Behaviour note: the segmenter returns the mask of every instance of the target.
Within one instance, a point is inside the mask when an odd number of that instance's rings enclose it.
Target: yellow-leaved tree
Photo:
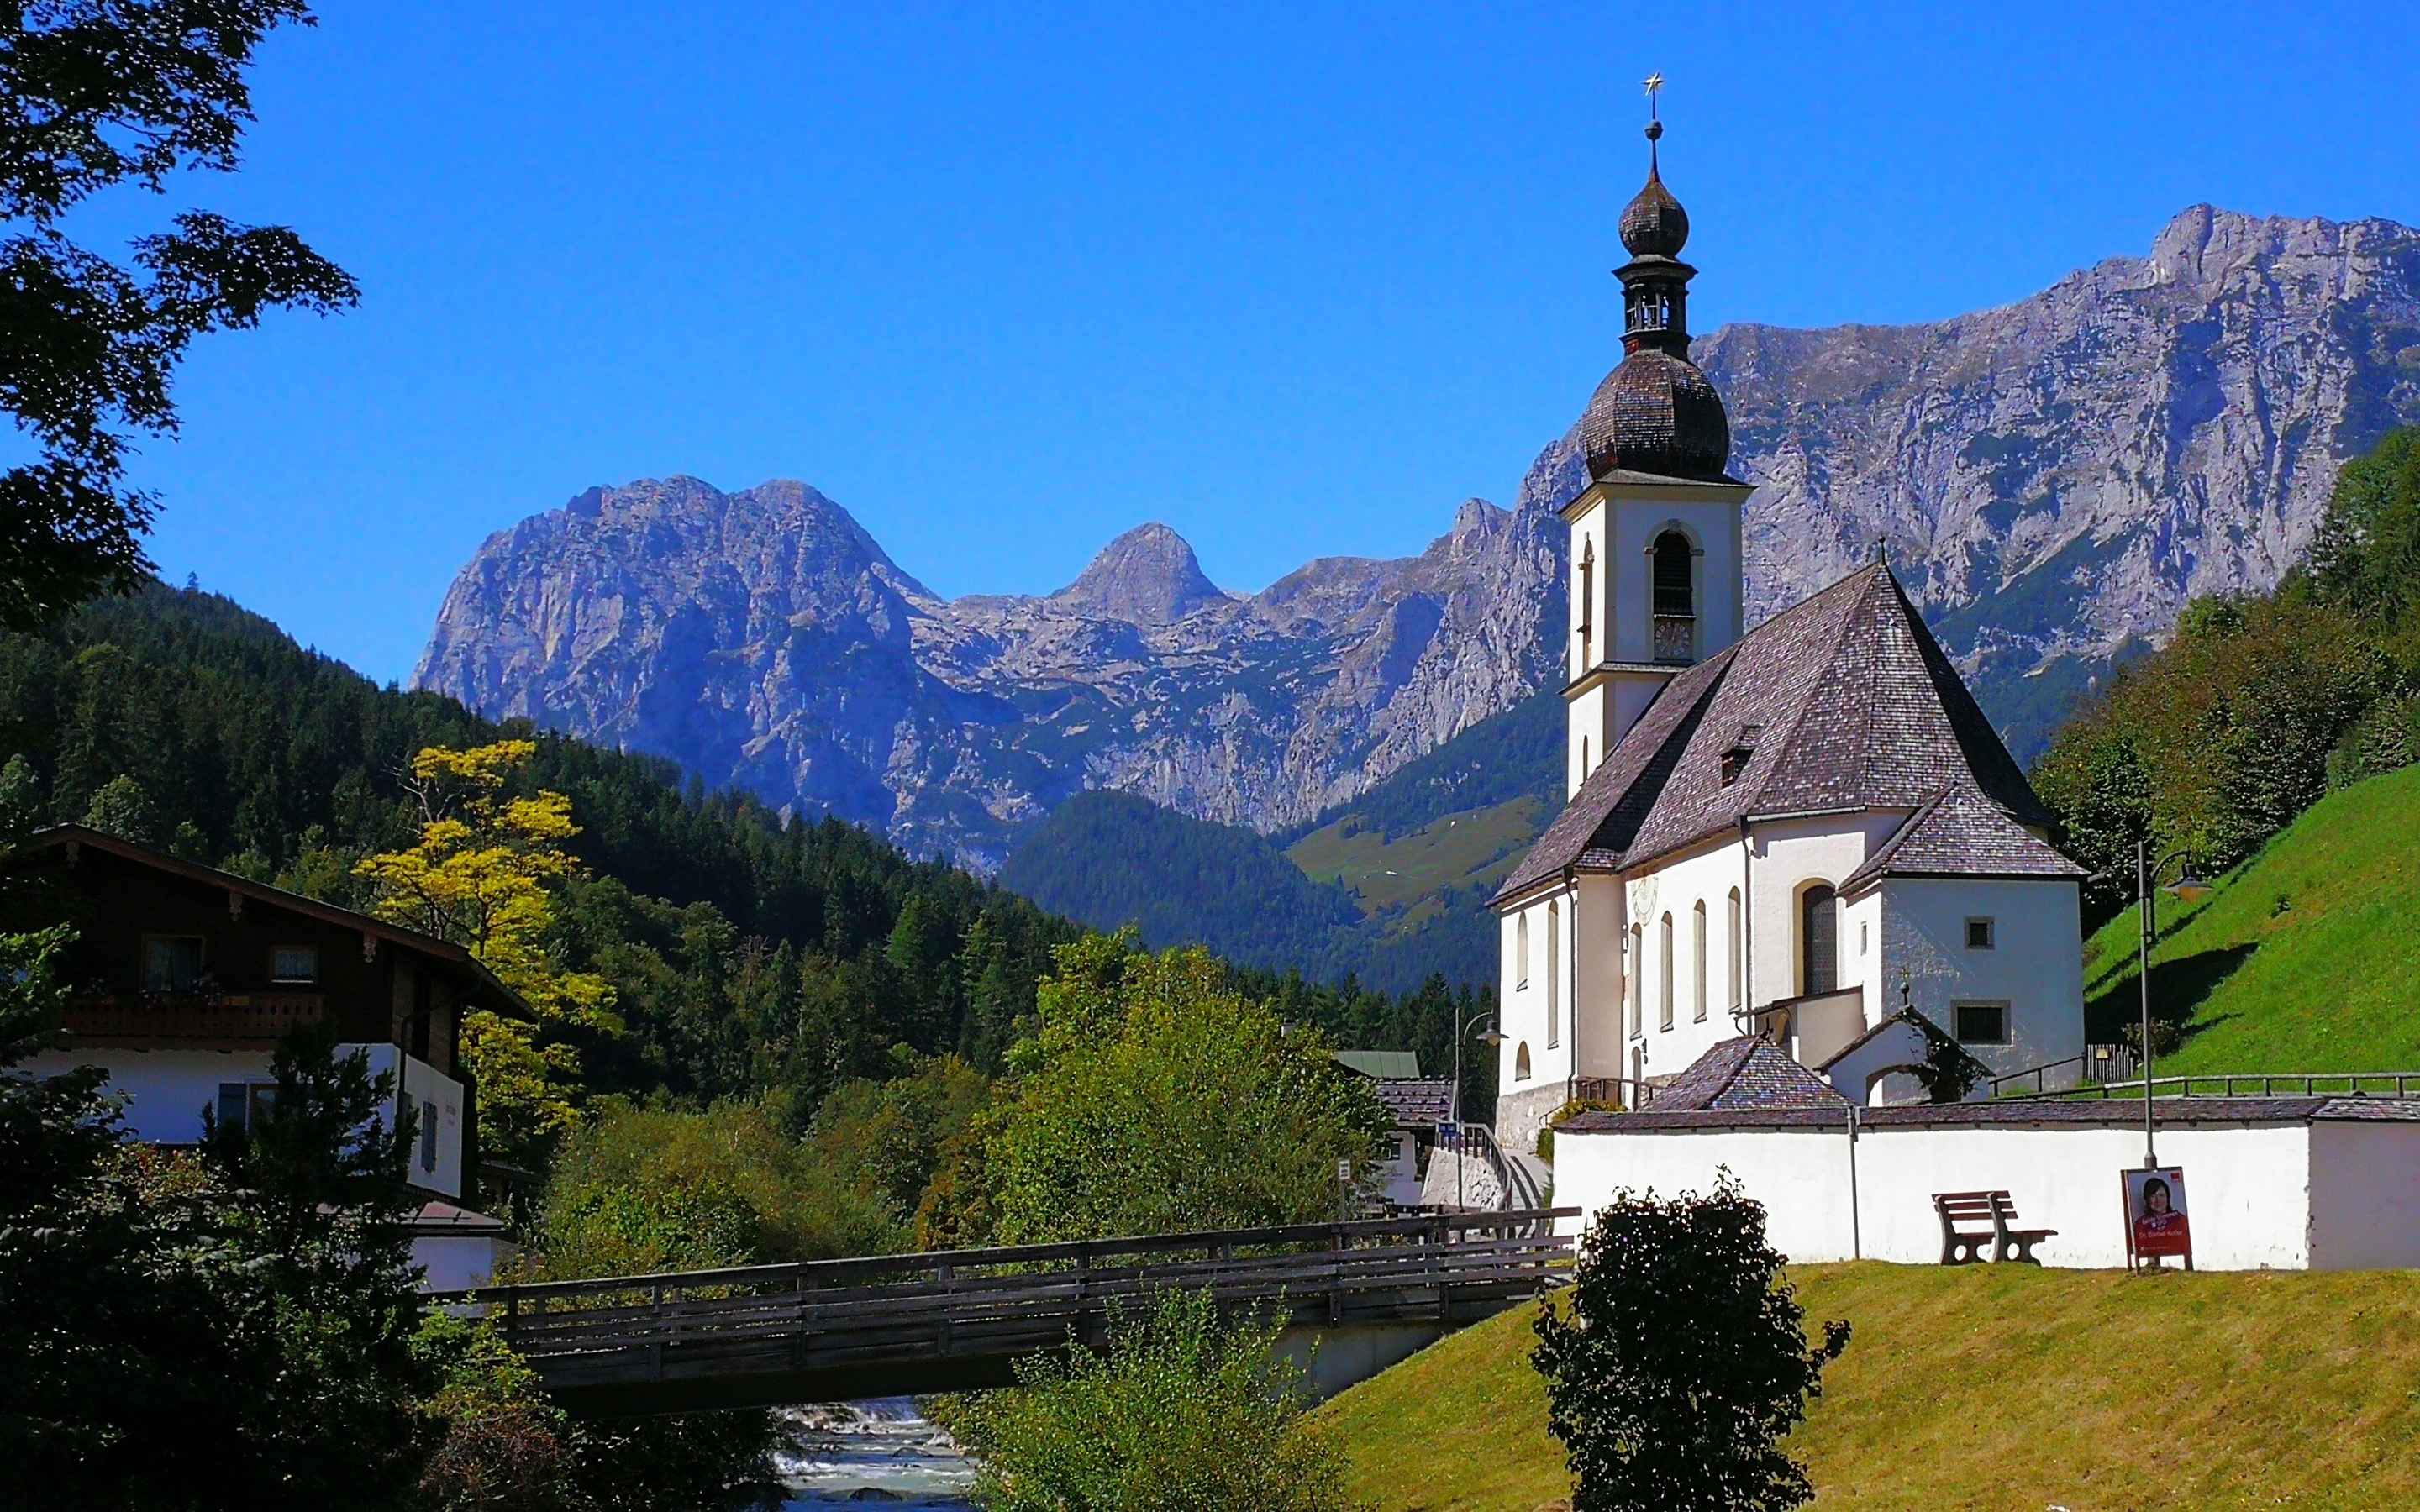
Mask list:
[[[579,833],[565,795],[544,790],[518,797],[505,791],[536,754],[535,741],[508,740],[469,749],[423,748],[412,761],[409,787],[422,810],[419,838],[411,848],[368,856],[354,869],[379,889],[373,911],[382,918],[461,946],[532,1007],[535,1022],[477,1011],[463,1020],[460,1050],[477,1086],[483,1144],[510,1160],[532,1161],[578,1122],[579,1057],[575,1046],[555,1036],[567,1026],[619,1033],[613,986],[600,976],[566,971],[547,950],[545,938],[554,918],[554,888],[580,870],[565,844]]]

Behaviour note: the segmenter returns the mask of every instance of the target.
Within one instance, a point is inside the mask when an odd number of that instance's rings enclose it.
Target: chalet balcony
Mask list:
[[[326,1013],[326,996],[319,992],[265,991],[201,995],[111,995],[78,998],[66,1013],[63,1027],[79,1041],[104,1041],[125,1044],[226,1042],[271,1043],[294,1026],[318,1021]]]
[[[1695,617],[1687,615],[1655,614],[1652,625],[1653,644],[1652,653],[1655,662],[1685,665],[1695,663]]]

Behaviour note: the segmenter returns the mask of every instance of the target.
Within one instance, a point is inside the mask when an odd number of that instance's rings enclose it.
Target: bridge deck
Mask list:
[[[583,1415],[621,1415],[1007,1385],[1016,1359],[1103,1340],[1111,1310],[1167,1288],[1208,1289],[1226,1311],[1274,1310],[1292,1327],[1325,1332],[1421,1323],[1448,1330],[1536,1296],[1568,1262],[1571,1240],[1553,1236],[1551,1219],[1573,1210],[1527,1210],[896,1256],[494,1288],[439,1296],[440,1303],[485,1307],[566,1410]]]

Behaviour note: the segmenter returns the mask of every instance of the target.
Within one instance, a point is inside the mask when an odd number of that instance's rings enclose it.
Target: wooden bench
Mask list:
[[[1988,1243],[1993,1262],[2020,1261],[2040,1264],[2032,1250],[2041,1240],[2055,1235],[2056,1229],[2015,1227],[2021,1220],[2008,1191],[1977,1191],[1933,1195],[1932,1201],[1943,1228],[1942,1265],[1977,1263],[1985,1258],[1984,1248]]]

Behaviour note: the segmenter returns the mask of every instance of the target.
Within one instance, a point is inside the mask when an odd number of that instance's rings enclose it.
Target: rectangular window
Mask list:
[[[420,1110],[419,1142],[420,1163],[423,1171],[432,1173],[437,1169],[438,1132],[438,1109],[433,1101],[423,1100]]]
[[[2010,1042],[2008,1004],[2004,1002],[1958,1002],[1953,1005],[1954,1031],[1961,1044],[2005,1045]]]
[[[1693,963],[1692,990],[1693,1022],[1704,1023],[1708,1016],[1708,960],[1707,914],[1704,903],[1700,900],[1694,907],[1692,917],[1692,955]]]
[[[1859,952],[1862,957],[1869,952],[1869,924],[1861,922],[1859,939]]]
[[[1995,949],[1995,920],[1990,918],[1970,918],[1965,920],[1965,945],[1968,949],[1986,950]]]
[[[314,947],[278,947],[272,952],[271,980],[276,982],[314,982],[318,976],[318,951]]]
[[[145,989],[156,992],[190,990],[202,975],[203,941],[199,936],[176,935],[172,936],[146,936],[143,941],[145,960]]]
[[[277,1087],[272,1083],[219,1083],[215,1121],[220,1128],[240,1132],[254,1132],[263,1126],[273,1114]]]

